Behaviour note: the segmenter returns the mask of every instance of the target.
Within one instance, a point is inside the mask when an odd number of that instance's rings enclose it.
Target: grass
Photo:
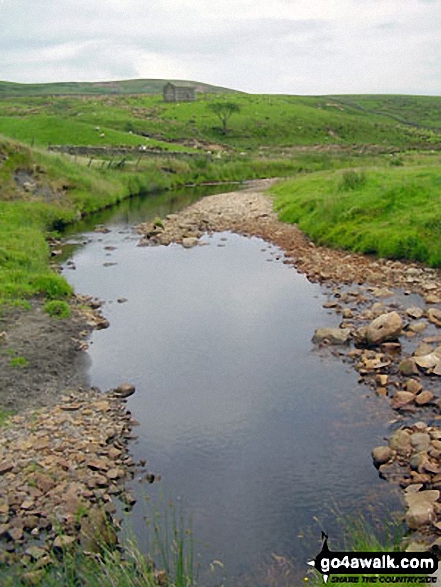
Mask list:
[[[19,356],[11,358],[10,363],[12,367],[17,368],[23,368],[29,365],[29,361],[24,357],[22,356]]]
[[[95,553],[86,552],[76,544],[44,554],[36,560],[31,551],[21,559],[20,563],[9,565],[5,562],[0,564],[0,579],[2,587],[24,587],[30,584],[40,587],[115,587],[152,587],[160,585],[167,587],[196,587],[198,582],[193,556],[193,538],[182,515],[177,516],[174,504],[168,504],[162,511],[155,513],[153,525],[152,557],[159,553],[156,564],[142,552],[134,539],[124,538],[118,546],[110,546],[104,542],[105,529],[91,539]],[[77,511],[78,522],[86,515],[87,511]]]
[[[350,517],[339,516],[339,523],[342,529],[343,539],[342,544],[335,544],[331,539],[328,544],[330,551],[387,553],[388,552],[402,552],[405,548],[405,544],[402,524],[392,520],[379,522],[379,528],[377,528],[373,525],[361,514]],[[313,587],[321,587],[325,585],[321,575],[318,572],[311,569],[305,579],[304,584]],[[327,585],[332,584],[332,576],[342,579],[345,575],[330,575]],[[358,576],[360,584],[362,575],[346,575],[348,577],[357,578]],[[379,530],[381,531],[381,538],[379,535]],[[376,575],[369,575],[373,578]]]
[[[66,319],[71,316],[71,312],[70,307],[65,301],[59,300],[50,300],[44,305],[43,310],[51,316],[51,317],[59,319]]]
[[[318,243],[388,258],[417,260],[434,267],[441,266],[441,173],[438,167],[423,167],[371,169],[316,173],[279,184],[272,189],[275,199],[275,206],[281,220],[291,223],[297,223],[302,230]]]
[[[2,97],[0,83],[0,132],[12,138],[38,145],[56,144],[91,145],[133,145],[142,144],[175,150],[197,146],[206,151],[216,144],[232,150],[258,154],[261,149],[288,149],[294,146],[322,147],[333,145],[357,150],[357,146],[368,144],[382,150],[392,146],[402,149],[415,148],[441,148],[441,124],[437,118],[441,103],[440,97],[390,96],[364,107],[373,96],[350,97],[309,97],[276,95],[218,94],[200,94],[194,103],[163,103],[161,95],[98,95],[40,96]],[[234,103],[240,110],[229,120],[229,132],[225,136],[220,120],[209,108],[224,101]],[[425,109],[430,106],[428,115]]]

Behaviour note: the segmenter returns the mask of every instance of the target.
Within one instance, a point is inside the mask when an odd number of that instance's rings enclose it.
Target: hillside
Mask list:
[[[168,82],[185,84],[194,87],[198,93],[217,93],[221,94],[226,93],[234,93],[235,90],[192,81],[153,79],[136,79],[132,80],[128,80],[101,82],[71,82],[28,84],[0,81],[0,97],[27,96],[81,95],[98,95],[119,94],[123,95],[132,94],[161,94],[164,85]]]
[[[45,147],[49,144],[132,146],[144,144],[165,149],[194,146],[212,150],[212,145],[244,152],[259,152],[263,155],[292,156],[292,150],[305,147],[323,150],[334,148],[356,150],[366,146],[373,152],[414,149],[441,149],[441,128],[436,128],[437,112],[441,112],[441,97],[391,96],[371,96],[305,97],[299,96],[234,94],[222,96],[210,93],[199,94],[195,102],[179,103],[164,103],[161,95],[143,94],[74,95],[68,96],[0,96],[0,133],[14,139]],[[234,101],[240,109],[228,120],[228,132],[223,134],[221,121],[210,108],[211,103],[222,101]]]

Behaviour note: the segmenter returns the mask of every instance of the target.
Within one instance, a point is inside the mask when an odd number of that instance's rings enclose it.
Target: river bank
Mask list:
[[[180,213],[137,227],[141,235],[140,245],[180,243],[185,247],[197,246],[202,233],[229,230],[250,236],[258,236],[279,246],[286,253],[278,259],[304,273],[310,281],[319,282],[329,291],[325,307],[342,317],[338,334],[344,333],[345,340],[336,340],[329,331],[317,342],[320,348],[353,364],[364,381],[397,410],[396,426],[404,425],[374,457],[381,474],[420,496],[409,500],[408,522],[423,533],[423,545],[436,541],[441,533],[435,525],[439,523],[438,486],[441,469],[440,432],[435,424],[439,413],[439,381],[436,349],[441,343],[438,327],[438,294],[441,290],[440,272],[414,263],[409,264],[365,257],[315,246],[294,226],[281,223],[273,211],[271,199],[263,193],[275,180],[251,181],[244,191],[207,197]],[[13,309],[4,340],[13,341],[18,354],[24,344],[33,346],[40,354],[23,369],[11,367],[15,379],[3,385],[12,398],[18,396],[19,378],[23,376],[23,396],[44,357],[52,357],[46,372],[63,377],[52,382],[53,394],[46,400],[52,407],[11,419],[4,435],[4,460],[11,461],[0,477],[7,497],[2,504],[2,534],[8,559],[26,550],[38,534],[41,515],[47,504],[40,505],[32,477],[28,483],[29,469],[49,468],[52,478],[60,478],[61,493],[73,491],[93,507],[98,503],[109,511],[113,488],[120,486],[125,474],[130,478],[131,459],[119,444],[130,440],[130,415],[112,406],[113,396],[104,397],[93,390],[68,393],[59,405],[53,405],[60,390],[79,385],[64,378],[64,369],[73,376],[84,358],[88,330],[97,319],[76,313],[73,320],[59,321],[42,314],[37,303],[30,314]],[[399,314],[401,322],[393,341],[385,340],[376,345],[365,343],[366,329],[376,316],[393,313]],[[70,445],[76,446],[79,437],[91,437],[85,460],[63,469],[71,458]],[[116,422],[118,430],[115,449],[122,451],[112,467],[108,438],[101,438],[101,432]],[[25,525],[24,518],[31,517],[40,508],[32,521],[39,520],[34,528]],[[79,540],[71,526],[66,526],[63,535]],[[87,486],[87,478],[102,477],[93,488]],[[103,458],[102,469],[92,466],[90,461]],[[78,310],[84,311],[84,305],[92,300],[78,299]],[[30,551],[29,558],[36,554],[46,557],[46,552]],[[77,514],[86,505],[75,502]],[[64,521],[73,521],[71,512],[65,516]],[[58,430],[62,430],[63,436],[56,443]],[[44,438],[54,436],[54,446]],[[416,510],[423,511],[422,517],[415,517]],[[42,324],[37,328],[32,326],[34,321]],[[51,487],[57,498],[60,492]]]
[[[162,245],[177,242],[188,248],[199,245],[199,237],[208,232],[231,231],[250,236],[257,236],[278,246],[285,252],[283,262],[306,274],[310,281],[321,283],[328,291],[328,299],[323,306],[341,316],[340,328],[314,333],[314,342],[353,366],[359,372],[360,382],[366,383],[396,411],[395,428],[400,428],[388,440],[387,445],[374,448],[373,458],[381,476],[399,484],[406,493],[406,522],[415,531],[413,543],[421,542],[424,547],[437,541],[440,535],[440,503],[441,453],[438,446],[440,431],[436,425],[440,413],[441,337],[439,329],[441,325],[441,274],[439,270],[424,267],[420,264],[374,258],[316,246],[294,226],[281,223],[273,211],[271,198],[262,193],[272,185],[272,179],[250,183],[248,188],[239,192],[207,197],[180,213],[170,215],[162,222],[142,224],[137,228],[141,236],[139,246]],[[412,493],[418,493],[417,497],[409,498]]]

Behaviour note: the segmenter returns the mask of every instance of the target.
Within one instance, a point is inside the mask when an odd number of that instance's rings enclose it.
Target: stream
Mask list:
[[[322,288],[283,263],[283,252],[259,239],[224,233],[202,237],[205,245],[186,250],[180,246],[136,247],[139,239],[132,225],[172,212],[204,195],[189,189],[183,192],[133,198],[69,230],[63,273],[77,292],[104,299],[103,314],[110,322],[110,328],[92,333],[89,355],[91,384],[105,390],[129,380],[138,389],[127,405],[140,426],[133,429],[138,438],[130,446],[134,460],[146,459],[148,470],[162,477],[161,482],[133,481],[132,492],[139,498],[124,526],[134,532],[143,548],[149,549],[145,519],[151,506],[171,499],[192,523],[194,544],[201,566],[201,585],[255,586],[300,584],[308,569],[306,561],[318,554],[322,528],[337,542],[344,532],[338,517],[361,515],[372,521],[389,519],[400,506],[396,491],[379,478],[369,452],[387,436],[391,410],[370,390],[357,383],[357,374],[327,350],[317,350],[310,341],[315,328],[338,326],[339,316],[323,308],[326,297]],[[92,232],[95,224],[104,224],[111,231],[106,234]]]

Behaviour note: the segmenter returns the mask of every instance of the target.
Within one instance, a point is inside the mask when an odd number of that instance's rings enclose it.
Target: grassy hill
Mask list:
[[[198,93],[234,93],[234,90],[193,81],[152,79],[136,79],[132,80],[128,80],[101,82],[67,82],[32,84],[26,84],[3,81],[0,81],[0,96],[12,97],[13,96],[40,96],[63,95],[96,95],[119,94],[161,94],[164,85],[169,81],[173,83],[180,83],[194,87]]]
[[[322,150],[334,146],[356,149],[360,145],[374,146],[377,151],[395,147],[399,149],[441,149],[441,125],[437,126],[441,103],[440,97],[390,96],[368,96],[310,97],[275,95],[221,94],[202,93],[195,102],[165,104],[160,95],[138,94],[77,95],[61,96],[56,95],[15,97],[0,96],[0,132],[14,139],[44,146],[48,144],[119,145],[133,146],[143,144],[169,149],[167,143],[173,143],[173,149],[178,149],[177,145],[198,146],[208,150],[213,142],[238,151],[290,156],[290,149],[301,147],[318,147]],[[223,135],[221,121],[209,108],[210,104],[224,100],[235,102],[241,110],[228,120],[228,133]]]

